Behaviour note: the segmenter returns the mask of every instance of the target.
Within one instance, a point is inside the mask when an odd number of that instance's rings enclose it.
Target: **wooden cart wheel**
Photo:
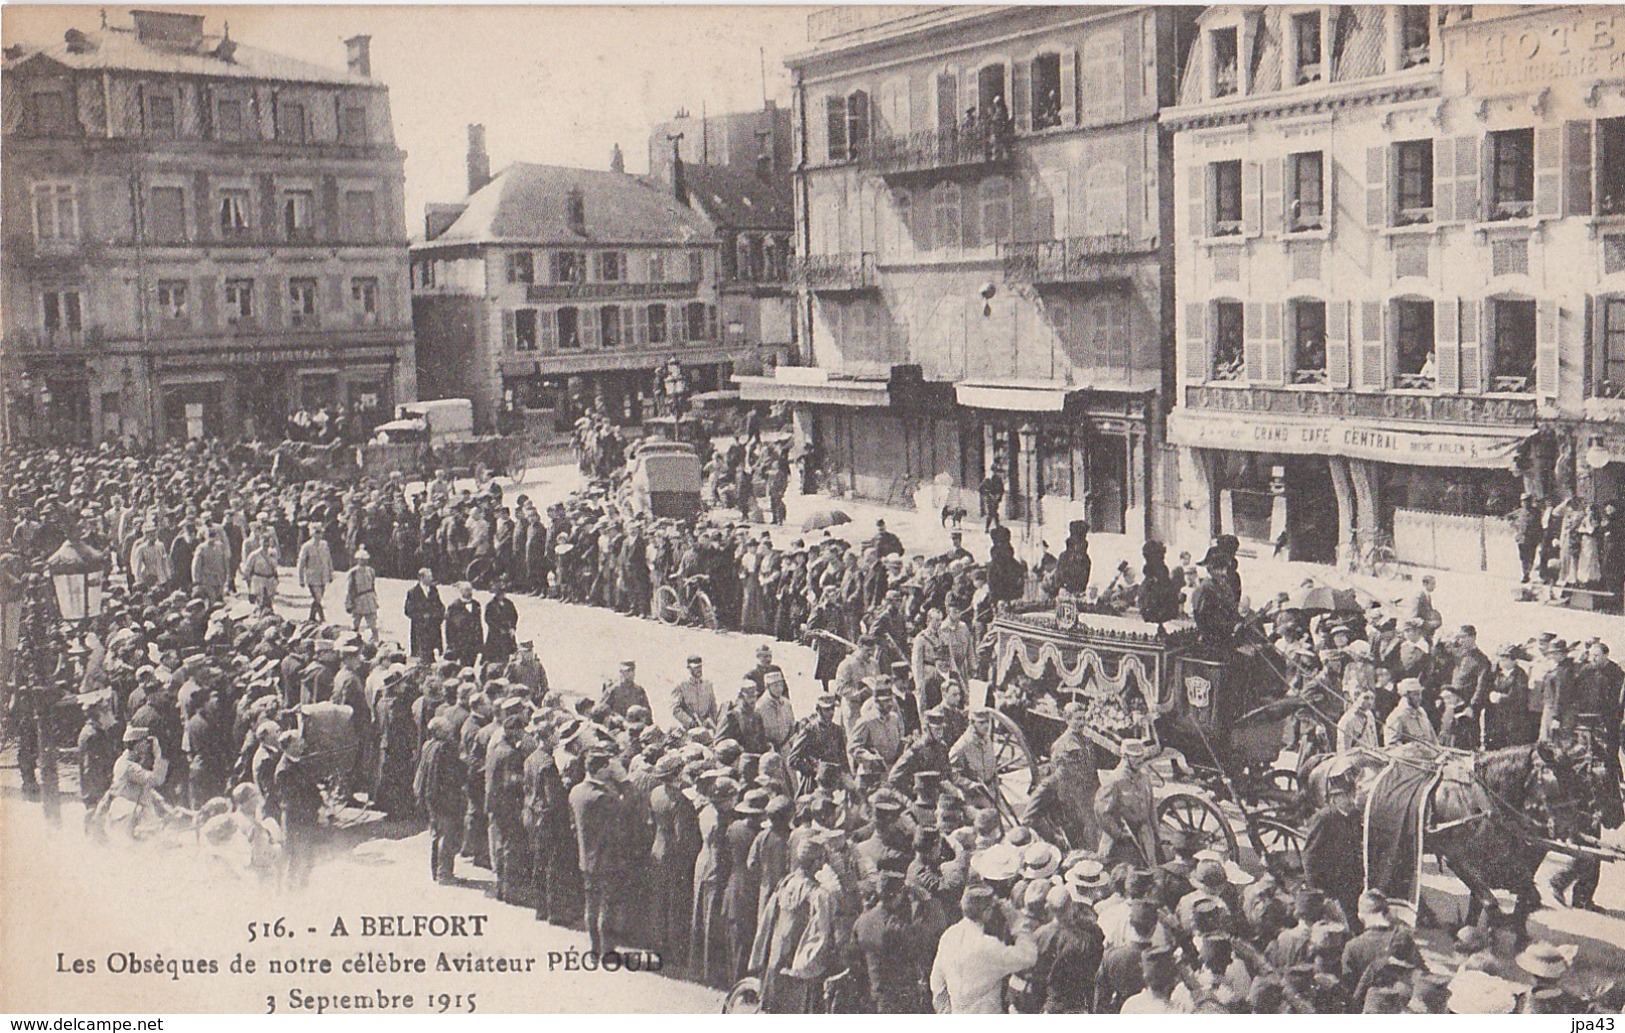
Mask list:
[[[1287,800],[1296,800],[1303,790],[1301,779],[1296,771],[1285,769],[1271,769],[1266,776],[1266,780],[1273,793],[1280,794],[1281,798]]]
[[[761,1012],[762,998],[762,981],[754,977],[747,977],[735,985],[724,1000],[722,1014],[757,1014]]]
[[[1038,764],[1024,733],[1015,721],[998,710],[992,710],[992,727],[991,734],[995,744],[995,760],[998,774],[997,797],[996,803],[1007,824],[1019,824],[1019,817],[1038,782]]]
[[[1183,832],[1188,839],[1192,852],[1208,849],[1218,850],[1233,860],[1238,854],[1238,845],[1235,833],[1214,802],[1191,793],[1175,792],[1158,801],[1156,812],[1159,829],[1164,836],[1174,832]]]
[[[1304,836],[1296,827],[1270,818],[1256,818],[1253,823],[1258,842],[1263,851],[1264,856],[1260,858],[1265,867],[1273,871],[1278,867],[1277,859],[1283,857],[1293,858],[1298,867],[1297,871],[1302,871]]]

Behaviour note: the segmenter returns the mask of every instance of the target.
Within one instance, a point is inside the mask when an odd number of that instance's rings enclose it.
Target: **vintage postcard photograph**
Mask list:
[[[1622,801],[1625,621],[1625,8],[1594,5],[120,6],[12,4],[0,14],[0,1013],[76,1023],[75,1016],[256,1015],[275,1017],[554,1014],[1551,1015],[1541,1028],[1606,1031],[1625,1004],[1625,806]]]

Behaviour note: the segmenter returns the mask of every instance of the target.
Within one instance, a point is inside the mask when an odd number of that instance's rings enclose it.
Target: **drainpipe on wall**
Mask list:
[[[801,200],[798,231],[799,239],[798,245],[804,261],[810,254],[810,194],[806,176],[809,148],[807,125],[808,116],[804,74],[798,72],[796,86],[800,115],[797,127],[800,145],[800,161],[796,164],[795,175]],[[812,365],[814,336],[813,331],[813,309],[810,291],[802,291],[799,299],[803,312],[804,346],[807,365]]]

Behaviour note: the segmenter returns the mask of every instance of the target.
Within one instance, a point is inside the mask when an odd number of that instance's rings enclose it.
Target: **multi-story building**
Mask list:
[[[1194,21],[1188,8],[984,7],[832,9],[810,15],[811,51],[793,58],[801,344],[814,369],[781,368],[773,378],[741,378],[743,397],[790,401],[826,486],[895,502],[915,499],[925,483],[975,504],[975,488],[994,469],[1008,481],[1010,511],[1046,522],[1084,515],[1101,531],[1144,533],[1161,520],[1153,511],[1152,486],[1162,474],[1160,409],[1172,302],[1168,158],[1157,128],[1158,109],[1174,100],[1178,38]]]
[[[788,273],[793,250],[794,212],[789,174],[774,169],[770,155],[763,154],[752,170],[729,165],[683,166],[682,185],[675,194],[706,220],[719,242],[720,333],[727,347],[754,351],[757,360],[745,359],[737,372],[758,372],[794,356],[794,299]]]
[[[1625,237],[1610,234],[1625,114],[1625,20],[1609,9],[1306,5],[1208,8],[1188,58],[1179,104],[1162,115],[1174,138],[1180,388],[1168,435],[1179,446],[1188,538],[1197,543],[1218,530],[1282,545],[1293,558],[1333,562],[1370,539],[1392,535],[1401,559],[1461,569],[1517,568],[1506,515],[1526,490],[1551,499],[1600,482],[1617,489],[1625,447],[1607,432],[1625,404],[1611,400],[1625,365],[1625,303],[1611,300],[1625,270]]]
[[[499,413],[528,409],[551,410],[563,420],[596,403],[615,420],[636,423],[656,391],[655,378],[674,355],[683,366],[690,394],[718,389],[747,349],[724,342],[718,327],[718,244],[709,224],[665,189],[622,172],[517,163],[490,178],[482,126],[470,128],[469,195],[462,204],[428,206],[425,240],[412,247],[413,306],[420,391],[425,398],[466,397],[473,401],[477,423],[493,426]]]
[[[4,73],[4,235],[0,267],[6,321],[0,365],[9,433],[77,440],[275,435],[292,409],[343,406],[380,414],[415,393],[402,197],[404,153],[395,146],[387,89],[371,79],[368,37],[350,38],[347,69],[330,71],[205,32],[202,15],[134,11],[132,26],[68,31],[59,45],[7,47]]]

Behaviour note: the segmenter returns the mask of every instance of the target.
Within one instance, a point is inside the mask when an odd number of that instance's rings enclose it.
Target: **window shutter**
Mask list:
[[[1251,383],[1261,383],[1265,381],[1264,358],[1264,320],[1262,303],[1250,302],[1244,305],[1244,363],[1246,380]]]
[[[541,309],[537,311],[538,336],[540,349],[544,351],[555,351],[558,346],[558,339],[556,319],[554,309]]]
[[[1207,197],[1209,178],[1207,165],[1196,165],[1188,168],[1186,173],[1188,204],[1188,220],[1186,234],[1188,238],[1199,239],[1209,236]]]
[[[807,160],[809,164],[817,165],[828,160],[828,131],[826,103],[815,99],[808,107],[805,120],[809,139],[807,144],[808,150]]]
[[[976,68],[968,68],[961,71],[959,83],[959,98],[958,111],[956,115],[956,124],[962,124],[965,111],[971,109],[979,109],[978,77]],[[977,118],[980,119],[980,111]]]
[[[1389,210],[1387,196],[1388,173],[1387,166],[1389,148],[1385,146],[1375,146],[1366,148],[1365,178],[1366,200],[1366,225],[1373,230],[1387,227]]]
[[[1485,372],[1480,332],[1483,323],[1480,318],[1479,303],[1470,301],[1457,303],[1453,301],[1448,303],[1454,310],[1459,308],[1460,378],[1462,392],[1469,393],[1481,393],[1484,387]]]
[[[1433,142],[1433,186],[1435,223],[1442,224],[1456,221],[1453,182],[1455,140],[1449,137],[1438,137]]]
[[[1033,106],[1030,95],[1032,81],[1030,60],[1015,61],[1011,69],[1010,87],[1011,113],[1016,132],[1022,133],[1031,132],[1031,113]]]
[[[1264,377],[1266,381],[1272,384],[1281,384],[1286,380],[1283,332],[1283,304],[1278,302],[1265,303]]]
[[[1535,160],[1534,209],[1537,217],[1547,218],[1560,216],[1563,211],[1562,197],[1564,176],[1563,149],[1565,129],[1554,126],[1549,128],[1538,129],[1535,134]]]
[[[981,243],[979,201],[979,191],[976,183],[968,183],[960,192],[961,208],[961,230],[962,246],[967,249],[979,247]]]
[[[1204,383],[1208,377],[1208,359],[1205,335],[1208,306],[1198,301],[1185,304],[1185,377],[1188,382],[1196,384]]]
[[[1537,303],[1536,350],[1536,390],[1539,395],[1550,398],[1557,396],[1560,366],[1559,346],[1560,342],[1559,304],[1554,300],[1542,300]]]
[[[1060,57],[1060,114],[1062,126],[1070,126],[1078,124],[1079,118],[1077,90],[1078,77],[1077,70],[1077,52],[1075,48],[1063,48]]]
[[[1593,162],[1592,135],[1592,124],[1587,121],[1569,121],[1565,127],[1565,159],[1566,163],[1564,213],[1568,215],[1590,215],[1593,207],[1592,186]]]
[[[578,323],[579,327],[579,333],[583,348],[594,349],[598,347],[600,342],[599,337],[600,317],[598,308],[582,308],[580,312]]]
[[[1262,199],[1261,165],[1256,162],[1248,161],[1243,163],[1242,172],[1242,217],[1244,234],[1251,237],[1260,235],[1261,230],[1260,207]]]
[[[673,344],[682,344],[687,342],[687,327],[686,312],[684,306],[680,304],[674,304],[667,307],[668,336]]]
[[[1454,393],[1460,391],[1463,385],[1458,317],[1458,302],[1454,299],[1445,299],[1434,304],[1435,340],[1435,366],[1438,391]]]
[[[1470,136],[1456,137],[1455,148],[1454,191],[1455,217],[1458,222],[1478,221],[1479,216],[1479,194],[1481,170],[1480,147],[1487,146],[1487,138],[1483,140]]]
[[[506,309],[501,312],[503,350],[507,352],[515,351],[516,347],[515,312]]]
[[[1332,301],[1326,305],[1327,335],[1326,347],[1328,380],[1330,387],[1348,389],[1351,381],[1350,364],[1349,317],[1349,303],[1345,301]]]
[[[846,107],[845,98],[840,96],[826,97],[826,152],[827,162],[845,161],[848,151],[846,133]]]
[[[648,332],[647,307],[643,305],[635,305],[629,309],[631,316],[631,334],[633,347],[643,347],[648,345]]]
[[[1284,163],[1282,159],[1270,159],[1263,165],[1263,229],[1266,234],[1278,234],[1283,231],[1284,213]]]
[[[1361,302],[1361,314],[1360,385],[1362,389],[1382,389],[1386,384],[1384,364],[1385,355],[1383,307],[1379,301]]]
[[[717,306],[709,303],[706,307],[706,326],[708,339],[714,342],[719,338],[718,313]]]

